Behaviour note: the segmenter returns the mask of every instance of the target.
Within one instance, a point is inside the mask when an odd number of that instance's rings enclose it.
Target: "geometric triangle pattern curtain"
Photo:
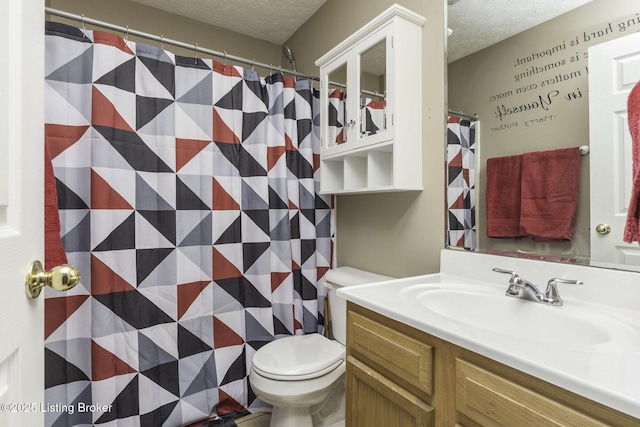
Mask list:
[[[347,137],[345,129],[347,123],[346,110],[346,93],[338,89],[329,89],[328,92],[327,137],[327,146],[330,147],[345,143]]]
[[[448,221],[447,240],[449,245],[471,250],[477,248],[475,201],[475,158],[477,121],[471,122],[467,120],[462,120],[456,116],[451,116],[448,120],[447,145],[447,187]]]
[[[361,127],[362,125],[361,134],[364,135],[373,135],[387,128],[386,127],[385,119],[386,117],[386,101],[374,100],[370,98],[361,98]]]
[[[80,285],[65,293],[47,292],[45,304],[45,340],[47,425],[179,426],[227,414],[269,408],[252,393],[247,374],[255,351],[274,339],[287,335],[322,332],[324,287],[320,285],[331,261],[331,198],[319,195],[319,97],[309,81],[294,81],[278,73],[262,79],[253,71],[207,59],[179,56],[148,45],[124,41],[120,36],[98,31],[83,30],[57,23],[46,23],[46,143],[50,151],[56,179],[62,241],[70,263],[81,269]]]

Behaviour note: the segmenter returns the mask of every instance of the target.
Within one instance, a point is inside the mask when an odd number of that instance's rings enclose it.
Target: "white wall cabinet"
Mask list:
[[[416,190],[422,190],[422,28],[426,19],[396,4],[388,9],[316,61],[320,69],[321,111],[321,192],[336,194]]]

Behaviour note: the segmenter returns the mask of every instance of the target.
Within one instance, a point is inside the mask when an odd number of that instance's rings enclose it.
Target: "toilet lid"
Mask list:
[[[273,379],[298,380],[315,378],[323,375],[333,370],[343,362],[345,357],[345,348],[340,343],[330,340],[319,334],[310,334],[299,336],[291,336],[275,340],[261,347],[255,354],[252,361],[253,368],[262,376]]]

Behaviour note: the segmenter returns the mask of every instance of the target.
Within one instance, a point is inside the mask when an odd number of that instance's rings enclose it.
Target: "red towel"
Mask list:
[[[520,230],[522,235],[530,236],[535,239],[552,240],[570,240],[573,234],[573,225],[578,203],[578,190],[579,184],[581,155],[578,147],[547,151],[524,153],[522,159],[522,186],[521,197]]]
[[[638,82],[631,91],[627,100],[628,122],[629,129],[632,137],[633,172],[632,191],[623,237],[623,240],[628,243],[635,241],[640,242],[640,143],[640,82]]]
[[[522,155],[487,159],[486,201],[487,207],[487,237],[520,237],[521,176],[522,168]]]
[[[62,245],[60,233],[60,225],[56,187],[56,183],[51,160],[51,155],[47,144],[45,144],[44,175],[44,201],[45,205],[44,209],[45,229],[45,258],[44,262],[46,271],[58,265],[67,264],[67,257]]]

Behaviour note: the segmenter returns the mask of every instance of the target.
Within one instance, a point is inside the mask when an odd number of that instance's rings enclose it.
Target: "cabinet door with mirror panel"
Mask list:
[[[387,65],[387,52],[391,47],[390,25],[386,25],[347,50],[321,69],[322,87],[328,88],[322,95],[327,102],[322,111],[327,111],[326,120],[322,125],[324,131],[322,148],[325,155],[336,154],[373,144],[390,140],[393,136],[393,127],[386,125],[394,111],[390,109],[393,104],[386,96],[387,80],[392,72]]]

